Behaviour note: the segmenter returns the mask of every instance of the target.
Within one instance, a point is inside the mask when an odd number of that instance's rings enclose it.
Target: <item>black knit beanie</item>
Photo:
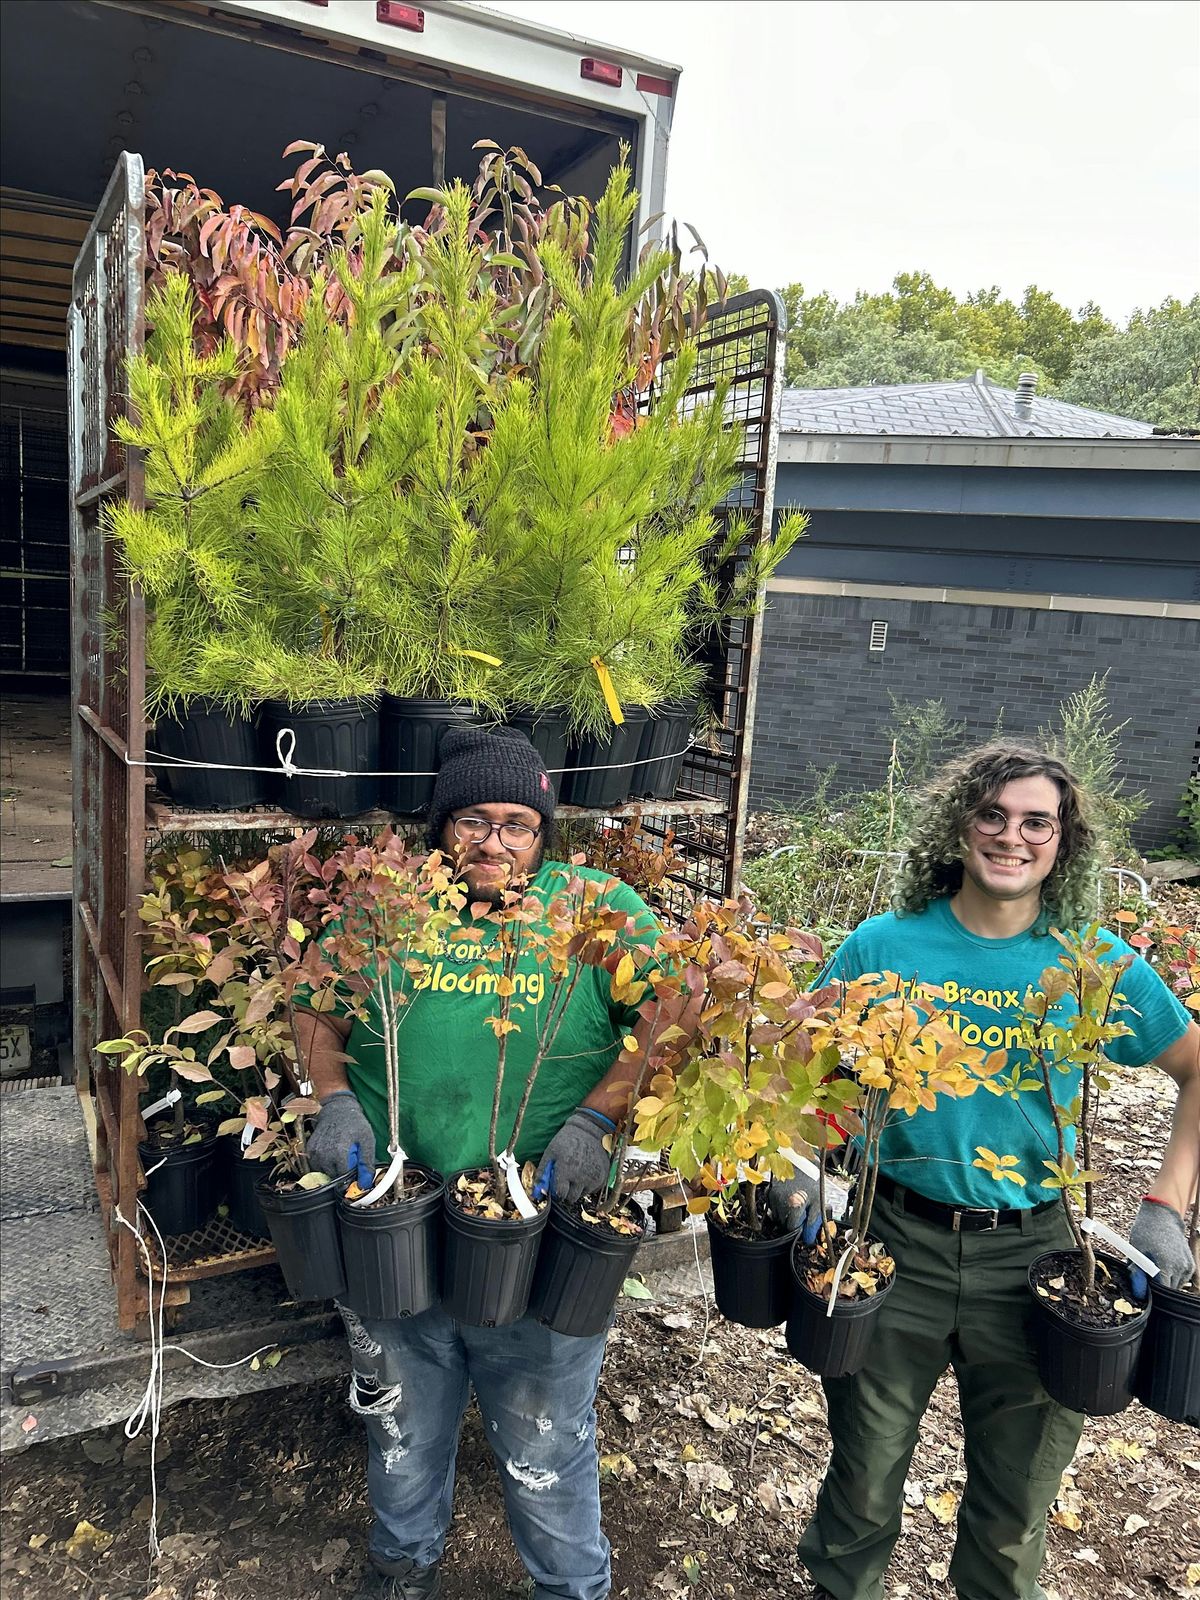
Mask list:
[[[538,811],[547,825],[554,819],[555,789],[541,756],[523,732],[509,728],[462,727],[449,730],[441,741],[439,766],[429,810],[429,837],[432,843],[439,839],[446,820],[452,812],[479,804],[515,804]]]

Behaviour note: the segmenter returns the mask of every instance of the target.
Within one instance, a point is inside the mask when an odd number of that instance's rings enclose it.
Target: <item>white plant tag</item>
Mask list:
[[[176,1087],[169,1090],[164,1097],[144,1109],[141,1114],[144,1122],[175,1105],[182,1097],[182,1091]]]
[[[368,1192],[350,1202],[353,1206],[362,1207],[368,1206],[383,1195],[402,1173],[407,1156],[402,1147],[396,1147],[390,1151],[392,1159],[387,1169]]]
[[[524,1190],[521,1180],[519,1166],[510,1152],[504,1151],[497,1158],[498,1164],[505,1175],[509,1195],[520,1216],[527,1219],[532,1219],[538,1215],[537,1209]]]
[[[248,1122],[243,1129],[240,1138],[240,1144],[243,1151],[247,1149],[254,1138],[256,1130],[252,1124]]]
[[[1160,1270],[1158,1264],[1133,1246],[1116,1232],[1101,1222],[1084,1217],[1080,1224],[1082,1232],[1094,1235],[1112,1247],[1151,1278],[1158,1277]]]

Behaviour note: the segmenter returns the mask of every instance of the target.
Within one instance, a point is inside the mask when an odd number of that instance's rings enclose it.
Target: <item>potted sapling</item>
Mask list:
[[[245,419],[229,392],[241,371],[240,357],[227,338],[201,354],[196,344],[197,301],[186,275],[169,271],[147,299],[147,319],[154,326],[145,351],[130,358],[129,396],[137,421],[116,417],[113,428],[124,445],[138,449],[144,462],[147,504],[144,510],[119,500],[104,509],[104,525],[126,572],[147,597],[147,712],[154,720],[150,759],[175,804],[198,808],[245,809],[267,798],[257,756],[256,710],[236,661],[238,644],[258,598],[248,562],[246,502],[264,457],[266,436],[253,420]]]
[[[816,1082],[811,1106],[816,1114],[808,1131],[818,1170],[818,1226],[792,1234],[791,1267],[795,1288],[785,1332],[789,1352],[821,1377],[844,1377],[860,1370],[876,1331],[878,1314],[894,1281],[895,1263],[883,1242],[870,1233],[884,1134],[895,1119],[935,1108],[938,1095],[967,1098],[1004,1066],[1005,1052],[968,1048],[939,1010],[914,1003],[912,987],[888,971],[840,985],[836,999],[822,1004],[802,1025],[810,1038]],[[835,1204],[829,1176],[834,1154],[849,1136],[858,1144],[857,1174],[852,1194]]]
[[[681,967],[686,992],[694,997],[689,1028],[675,1040],[671,1070],[659,1073],[636,1108],[638,1148],[668,1149],[671,1166],[702,1190],[689,1201],[688,1211],[706,1216],[717,1306],[728,1319],[753,1327],[776,1326],[786,1318],[791,1293],[788,1257],[792,1238],[764,1201],[772,1179],[790,1178],[794,1169],[791,1150],[808,1137],[814,1089],[821,1076],[803,1023],[816,1009],[800,987],[799,974],[813,974],[822,956],[819,942],[795,931],[768,933],[758,921],[751,901],[744,897],[721,904],[702,901],[679,937],[664,941],[672,960]]]
[[[636,1030],[622,1039],[622,1058],[635,1070],[625,1119],[617,1136],[606,1183],[599,1194],[586,1196],[569,1206],[554,1198],[543,1236],[529,1302],[529,1313],[553,1331],[573,1336],[591,1336],[603,1332],[645,1233],[644,1217],[624,1188],[625,1164],[636,1107],[646,1086],[659,1085],[675,1041],[684,1038],[688,993],[675,970],[664,968],[660,960],[661,941],[640,942],[636,953],[622,945],[610,952],[601,965],[610,971],[612,1000],[637,1009],[641,1020]],[[653,963],[653,976],[639,977],[639,962],[642,973]]]
[[[1034,1309],[1034,1333],[1040,1380],[1052,1398],[1071,1409],[1093,1415],[1111,1415],[1125,1408],[1133,1398],[1133,1377],[1149,1312],[1148,1296],[1138,1294],[1122,1240],[1103,1229],[1121,1253],[1097,1249],[1094,1192],[1101,1175],[1093,1169],[1099,1104],[1108,1086],[1104,1045],[1131,1031],[1120,1018],[1123,1002],[1119,983],[1133,956],[1104,960],[1112,948],[1094,926],[1082,934],[1051,931],[1064,952],[1026,996],[1020,1036],[1051,1114],[1055,1141],[1054,1156],[1042,1162],[1051,1176],[1041,1179],[1043,1187],[1058,1191],[1075,1248],[1042,1253],[1030,1266],[1028,1278]]]
[[[480,942],[480,968],[495,975],[497,1006],[487,1025],[496,1040],[496,1065],[486,1165],[449,1176],[445,1198],[446,1239],[443,1302],[448,1315],[473,1326],[501,1326],[518,1320],[526,1311],[551,1198],[544,1185],[534,1190],[535,1162],[516,1159],[527,1109],[543,1064],[552,1057],[563,1020],[587,969],[602,965],[626,930],[627,914],[603,901],[604,882],[574,874],[572,861],[547,903],[535,895],[508,889],[499,908],[472,907],[473,914],[483,912],[471,929]],[[526,1035],[524,1077],[514,1111],[508,1112],[514,1096],[505,1093],[513,1034]],[[535,1006],[527,1002],[532,989],[539,996]]]
[[[1151,1309],[1135,1375],[1135,1395],[1150,1409],[1170,1419],[1200,1427],[1200,1186],[1196,1188],[1186,1220],[1194,1265],[1191,1280],[1177,1289],[1151,1284]],[[1200,945],[1180,927],[1165,930],[1172,942],[1165,951],[1164,976],[1191,1011],[1200,1013]]]
[[[204,1063],[177,1059],[178,1048],[167,1033],[174,1071],[212,1085],[196,1098],[200,1104],[232,1097],[241,1109],[217,1127],[218,1143],[225,1146],[230,1177],[231,1221],[250,1238],[270,1232],[290,1293],[299,1300],[337,1296],[345,1285],[334,1206],[346,1178],[314,1171],[305,1154],[304,1125],[319,1107],[311,1095],[294,1028],[295,992],[301,983],[317,1005],[340,981],[312,936],[320,930],[322,912],[314,897],[336,873],[336,867],[312,855],[316,832],[310,831],[272,848],[265,858],[228,867],[225,863],[197,862],[189,854],[153,877],[154,887],[143,899],[139,914],[155,954],[147,964],[153,987],[172,989],[177,997],[200,994],[211,1008],[186,1020],[192,1032],[212,1031]]]
[[[196,1233],[210,1221],[220,1201],[220,1174],[216,1131],[186,1092],[184,1086],[214,1082],[211,1073],[187,1039],[219,1024],[223,1019],[213,1011],[203,1010],[186,1017],[165,1031],[155,1043],[143,1029],[96,1044],[98,1053],[114,1058],[128,1073],[170,1079],[170,1088],[142,1113],[146,1130],[137,1150],[146,1180],[146,1190],[140,1201],[152,1218],[159,1233],[165,1237]]]
[[[351,994],[350,1010],[382,1043],[386,1080],[388,1140],[385,1158],[377,1170],[358,1169],[337,1206],[347,1278],[344,1302],[360,1316],[375,1318],[409,1317],[431,1308],[438,1300],[444,1177],[407,1157],[401,1142],[401,1037],[414,997],[411,983],[423,970],[422,958],[434,953],[460,913],[466,895],[439,851],[424,857],[408,853],[402,838],[388,829],[369,846],[350,844],[331,861],[338,878],[326,909],[330,924],[323,944]]]

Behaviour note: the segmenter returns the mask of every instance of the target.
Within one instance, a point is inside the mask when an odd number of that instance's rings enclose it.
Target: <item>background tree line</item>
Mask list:
[[[1033,284],[1017,303],[994,287],[967,294],[962,300],[921,271],[896,274],[890,289],[878,294],[861,291],[845,303],[826,292],[808,295],[801,283],[790,283],[779,291],[788,315],[786,378],[790,387],[816,388],[941,381],[971,376],[980,367],[994,381],[1013,388],[1021,371],[1037,372],[1039,394],[1142,420],[1168,430],[1200,428],[1200,294],[1185,302],[1170,297],[1154,308],[1134,311],[1125,326],[1117,326],[1090,301],[1076,313]],[[749,286],[743,275],[730,275],[731,293]]]

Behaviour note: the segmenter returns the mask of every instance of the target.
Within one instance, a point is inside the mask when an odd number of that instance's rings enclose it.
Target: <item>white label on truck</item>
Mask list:
[[[30,1028],[26,1025],[11,1024],[0,1027],[0,1077],[24,1075],[30,1072],[32,1064]]]

